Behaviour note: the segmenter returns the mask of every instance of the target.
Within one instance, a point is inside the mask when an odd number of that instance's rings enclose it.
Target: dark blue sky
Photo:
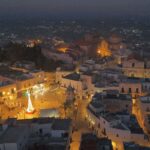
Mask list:
[[[20,15],[24,14],[32,16],[43,14],[41,15],[47,14],[61,16],[65,15],[72,16],[86,16],[87,18],[87,15],[93,16],[110,15],[126,15],[139,16],[137,15],[144,16],[150,16],[150,0],[0,0],[0,14],[4,15],[8,14],[15,15]]]

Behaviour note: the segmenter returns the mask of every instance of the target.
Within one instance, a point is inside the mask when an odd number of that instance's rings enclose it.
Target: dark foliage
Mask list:
[[[2,48],[0,48],[0,62],[9,62],[13,64],[14,62],[19,61],[25,60],[30,61],[31,61],[35,62],[36,66],[38,69],[42,69],[46,71],[52,71],[56,69],[56,67],[57,67],[63,63],[60,61],[48,60],[50,59],[45,58],[42,54],[42,52],[40,46],[36,46],[31,48],[27,47],[23,44],[14,43],[10,42]]]

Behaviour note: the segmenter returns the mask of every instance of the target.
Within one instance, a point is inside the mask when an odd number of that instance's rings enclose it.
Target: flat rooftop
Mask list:
[[[107,100],[111,99],[120,100],[124,100],[131,101],[132,99],[131,95],[127,94],[122,94],[118,92],[120,91],[116,90],[106,90],[101,93],[95,93],[95,94],[92,99],[95,100],[100,101],[105,99],[109,99]]]
[[[71,126],[71,120],[69,119],[55,119],[52,125],[52,129],[55,130],[69,130]]]
[[[129,121],[124,123],[129,129],[130,129],[131,133],[140,134],[144,134],[144,132],[142,128],[140,126],[135,116],[133,114],[132,116],[131,114],[130,119]]]
[[[92,96],[93,100],[101,100],[102,98],[102,93],[95,93],[93,97]]]
[[[96,102],[92,101],[91,103],[90,101],[90,105],[91,105],[95,108],[103,108],[105,106],[103,104]]]
[[[150,150],[150,147],[144,147],[136,144],[132,142],[130,142],[126,143],[128,142],[124,143],[124,150]]]
[[[103,150],[105,146],[106,147],[107,147],[108,150],[112,150],[113,149],[112,146],[111,140],[104,138],[99,138],[95,135],[90,133],[85,133],[87,134],[82,134],[81,139],[80,150]]]
[[[121,119],[117,116],[116,115],[115,113],[106,113],[103,117],[106,121],[110,122],[114,122],[115,121],[116,122],[120,120]]]
[[[28,129],[27,126],[13,126],[15,127],[10,127],[7,129],[6,130],[1,136],[0,139],[0,143],[15,143],[20,140],[21,137],[26,133]]]
[[[19,81],[24,80],[25,80],[33,78],[33,76],[29,74],[26,74],[21,71],[11,69],[7,67],[0,67],[0,74],[1,76],[9,78],[13,80],[21,80]]]
[[[57,130],[68,130],[70,128],[71,124],[71,120],[69,119],[62,119],[56,118],[42,117],[44,118],[40,117],[42,118],[27,119],[19,120],[13,119],[11,122],[11,124],[15,123],[24,125],[31,124],[50,124],[52,125],[52,129]],[[7,119],[6,122],[7,123],[9,120],[11,119]]]
[[[89,106],[88,104],[87,109],[87,110],[91,112],[91,113],[97,117],[99,117],[106,112],[103,111],[97,112],[95,112],[89,107]]]
[[[34,124],[48,124],[46,123],[52,124],[54,120],[54,118],[35,118],[33,119],[29,119],[17,120],[17,123],[24,124],[31,124],[29,123]]]
[[[111,126],[114,128],[122,130],[129,130],[125,125],[121,123],[117,123],[117,124]]]
[[[42,70],[32,69],[34,70],[29,70],[30,73],[37,73],[44,72]]]
[[[141,79],[140,78],[136,78],[128,77],[130,78],[126,78],[122,80],[122,83],[135,83],[133,84],[138,83],[136,84],[141,83]]]
[[[64,78],[76,81],[79,81],[80,79],[80,74],[76,73],[73,73],[68,75],[64,77],[62,78]]]

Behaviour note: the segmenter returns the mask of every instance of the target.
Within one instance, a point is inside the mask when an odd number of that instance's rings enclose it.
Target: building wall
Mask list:
[[[3,101],[7,99],[10,100],[16,99],[17,95],[17,93],[16,84],[12,83],[12,84],[0,87],[0,99]]]
[[[52,130],[51,133],[52,137],[56,137],[59,138],[60,137],[61,138],[63,136],[61,135],[67,132],[63,130]]]
[[[142,85],[142,89],[143,91],[148,93],[150,90],[150,82],[143,82]]]
[[[150,70],[148,67],[146,70],[145,66],[144,61],[140,61],[133,59],[129,60],[127,60],[123,61],[122,66],[123,71],[126,76],[133,77],[145,78],[149,78],[150,76]]]
[[[38,71],[40,72],[32,73],[31,73],[37,82],[41,83],[44,82],[45,76],[45,72],[43,71]]]
[[[27,145],[29,137],[30,130],[29,129],[25,129],[27,130],[23,131],[23,135],[22,135],[17,143],[17,146],[18,150],[23,150],[27,149]]]
[[[106,90],[119,90],[119,86],[112,86],[100,87],[96,87],[95,85],[94,90],[94,91],[98,93],[102,92]]]
[[[124,130],[113,128],[109,128],[108,131],[108,137],[114,141],[119,141],[120,142],[124,141],[127,142],[131,141],[130,135],[131,135],[129,130]]]
[[[31,133],[34,134],[35,133],[40,134],[40,130],[42,130],[42,134],[46,134],[51,132],[51,124],[49,123],[45,124],[47,123],[43,124],[33,124],[31,128]]]
[[[83,88],[82,83],[81,81],[77,81],[64,78],[62,78],[61,85],[61,86],[66,87],[66,88],[70,86],[75,89],[75,91],[78,95],[82,96],[83,92]]]
[[[111,124],[101,116],[97,117],[89,111],[87,111],[87,120],[89,121],[91,128],[92,126],[98,136],[102,137],[103,136],[107,137],[113,141],[120,142],[120,143],[125,142],[134,142],[138,144],[144,145],[148,143],[148,140],[144,138],[144,134],[142,133],[141,135],[140,133],[138,134],[131,133],[131,131],[127,129],[123,129],[115,128],[111,127]],[[118,122],[117,120],[113,122],[115,123],[114,124]]]
[[[61,83],[62,81],[63,76],[69,75],[69,74],[73,72],[69,71],[57,71],[56,69],[56,82],[57,82]]]
[[[142,96],[144,97],[140,97],[136,99],[136,102],[137,106],[141,112],[143,114],[147,114],[145,113],[150,112],[150,96]],[[145,102],[144,103],[144,101],[145,101]]]
[[[39,82],[34,78],[30,78],[32,79],[21,80],[23,81],[18,81],[16,82],[17,86],[17,90],[20,91],[27,90],[27,89],[32,87],[33,86]]]
[[[106,107],[106,111],[107,110],[111,112],[116,112],[124,110],[126,110],[130,113],[132,113],[132,99],[131,101],[127,100],[123,100],[119,99],[121,100],[117,99],[116,100],[114,99],[105,99],[104,98],[103,103]]]
[[[123,61],[122,65],[123,67],[124,68],[133,68],[140,69],[144,69],[144,62],[143,61],[139,61],[135,59],[132,59],[128,60]]]
[[[81,75],[82,84],[84,89],[87,89],[88,93],[93,93],[94,91],[94,85],[92,83],[92,76],[86,75]]]
[[[17,147],[17,143],[5,143],[4,146],[4,150],[22,150]]]
[[[136,95],[141,95],[142,93],[142,84],[140,83],[131,83],[125,82],[127,83],[123,82],[125,83],[120,83],[119,85],[119,89],[120,93],[124,93],[129,94],[129,93],[133,95],[133,96]]]

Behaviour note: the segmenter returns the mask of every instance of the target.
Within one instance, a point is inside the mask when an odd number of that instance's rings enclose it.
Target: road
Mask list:
[[[84,133],[92,133],[92,131],[88,126],[87,122],[85,121],[86,111],[87,104],[89,103],[88,99],[86,100],[78,100],[78,106],[77,117],[74,121],[73,119],[73,124],[76,130],[75,132],[74,130],[72,137],[72,141],[71,145],[70,150],[78,150],[80,146],[81,139],[81,135]]]

